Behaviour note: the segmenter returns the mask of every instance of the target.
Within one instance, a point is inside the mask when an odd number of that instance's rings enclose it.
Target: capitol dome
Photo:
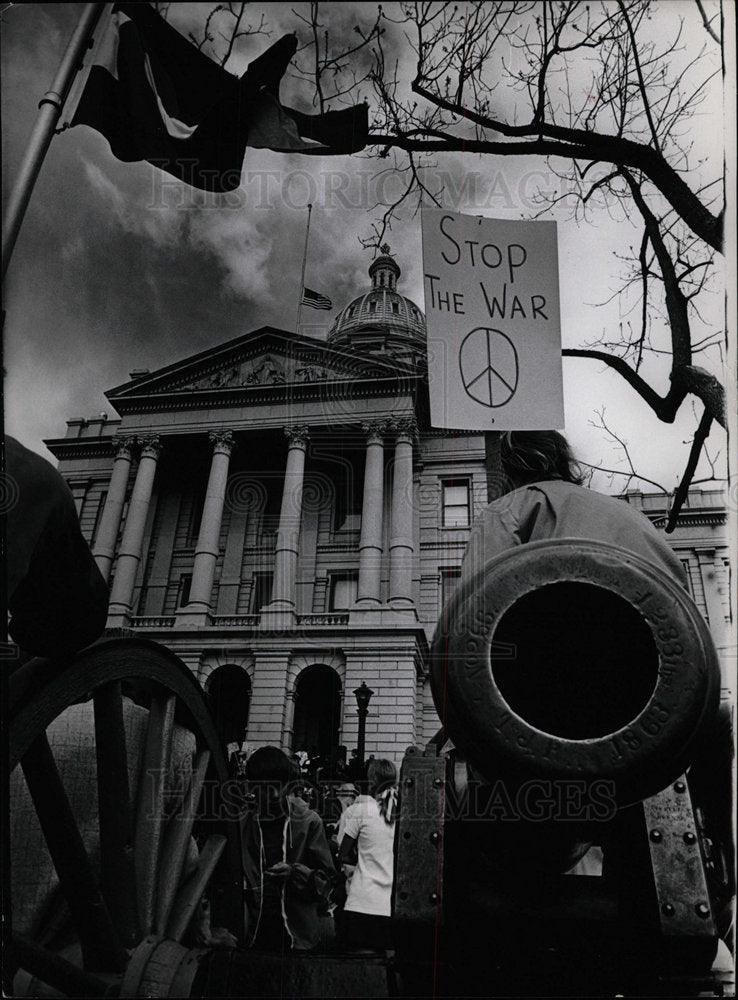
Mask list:
[[[401,273],[399,265],[388,253],[388,247],[382,247],[383,253],[373,261],[369,268],[371,288],[355,298],[339,311],[328,334],[328,343],[336,347],[351,348],[416,361],[426,350],[426,326],[424,314],[416,304],[398,292],[396,286]]]

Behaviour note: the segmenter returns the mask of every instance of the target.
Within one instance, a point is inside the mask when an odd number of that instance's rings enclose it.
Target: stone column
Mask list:
[[[102,574],[107,583],[113,562],[132,461],[132,451],[136,441],[135,437],[114,437],[111,442],[116,450],[111,478],[107,496],[99,525],[93,555]]]
[[[124,618],[130,614],[132,597],[138,566],[142,557],[142,546],[157,464],[161,449],[160,439],[157,435],[139,439],[141,446],[141,454],[135,482],[129,505],[119,552],[110,600],[109,613],[110,618]]]
[[[391,429],[396,431],[391,513],[390,562],[390,587],[389,596],[391,606],[398,609],[415,607],[412,597],[413,541],[413,441],[415,425],[412,417],[392,422]]]
[[[289,442],[280,517],[275,550],[275,568],[270,611],[294,611],[296,598],[296,574],[302,506],[302,498],[305,462],[308,437],[308,428],[304,426],[285,427],[284,432]]]
[[[226,491],[230,457],[233,445],[233,433],[229,430],[210,432],[209,438],[213,445],[213,454],[196,549],[189,603],[186,608],[186,612],[202,615],[209,610],[215,570],[219,549],[220,534]]]
[[[357,603],[366,606],[380,605],[380,578],[383,547],[383,497],[384,455],[383,436],[387,429],[387,423],[377,421],[361,425],[367,438],[361,528],[359,547],[360,556]]]

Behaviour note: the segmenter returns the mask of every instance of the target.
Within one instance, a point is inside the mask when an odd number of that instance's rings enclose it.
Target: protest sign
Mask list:
[[[467,216],[442,209],[423,210],[422,225],[431,417],[432,426],[485,430],[522,430],[558,428],[564,425],[556,225],[554,221],[516,221]]]

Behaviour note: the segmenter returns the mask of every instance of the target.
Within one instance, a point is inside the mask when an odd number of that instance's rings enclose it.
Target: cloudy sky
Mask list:
[[[84,126],[55,137],[41,172],[9,270],[5,292],[6,430],[49,458],[42,440],[64,436],[66,419],[114,413],[103,392],[127,380],[133,368],[153,370],[267,324],[295,330],[307,202],[314,204],[306,285],[330,296],[337,308],[366,287],[372,254],[359,243],[382,214],[376,203],[396,189],[397,175],[369,155],[321,159],[248,149],[239,191],[215,197],[185,186],[147,164],[116,162],[103,137]],[[660,423],[621,379],[590,360],[564,359],[565,428],[584,460],[612,465],[621,461],[610,440],[589,424],[603,405],[612,428],[627,439],[638,471],[672,489],[683,470],[695,421],[689,404],[672,427]],[[577,224],[564,204],[547,214],[558,222],[563,345],[581,346],[603,332],[615,335],[621,320],[617,303],[604,304],[618,287],[619,257],[640,241],[641,229],[625,216],[594,212],[592,224]],[[13,179],[42,94],[47,89],[82,4],[5,4],[2,16],[2,106],[4,195]],[[539,160],[452,155],[426,168],[432,185],[445,187],[442,204],[450,209],[508,219],[530,218],[536,210],[535,195],[560,189],[559,179]],[[420,218],[408,211],[387,237],[403,272],[399,289],[423,307]],[[293,10],[305,13],[305,4],[250,4],[252,23],[263,12],[272,34],[245,39],[228,68],[237,73],[284,32],[306,33]],[[704,173],[694,172],[695,185],[713,177],[722,154],[722,97],[718,78],[694,122]],[[654,31],[671,30],[678,15],[687,18],[686,56],[697,53],[706,40],[695,5],[668,0],[654,6]],[[327,16],[345,28],[372,19],[375,4],[331,4]],[[183,32],[201,27],[207,4],[171,4],[170,20]],[[302,333],[323,338],[334,314],[304,310]],[[704,304],[705,331],[720,323],[722,301],[719,283]],[[310,96],[297,80],[286,80],[282,98],[308,112]],[[667,366],[657,357],[646,370],[661,393],[667,391]],[[386,43],[403,65],[406,55],[401,31],[391,29]],[[710,437],[711,452],[725,454],[724,436],[718,427]],[[719,373],[721,355],[716,351],[698,362]]]

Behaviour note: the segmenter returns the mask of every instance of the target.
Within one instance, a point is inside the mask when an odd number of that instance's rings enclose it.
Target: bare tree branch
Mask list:
[[[677,525],[680,512],[688,494],[702,449],[711,428],[713,418],[706,408],[703,414],[695,434],[685,470],[681,480],[676,490],[667,525],[665,531],[670,534]]]
[[[664,21],[669,30],[654,30],[651,0],[575,0],[568,2],[528,0],[471,0],[461,3],[404,0],[367,18],[362,4],[356,25],[315,1],[291,13],[307,30],[290,72],[311,85],[312,101],[322,111],[333,103],[355,100],[366,84],[373,89],[371,156],[402,179],[401,191],[369,209],[376,214],[364,246],[379,246],[399,213],[415,212],[424,200],[439,204],[445,184],[434,185],[423,171],[432,156],[461,153],[540,158],[561,183],[557,192],[537,192],[534,217],[564,205],[577,223],[595,221],[602,212],[617,222],[642,218],[643,231],[627,252],[615,251],[619,283],[606,302],[618,305],[620,323],[579,347],[564,349],[563,356],[596,359],[618,373],[663,422],[673,423],[688,395],[700,400],[711,419],[726,427],[725,395],[717,377],[694,363],[695,353],[720,348],[720,332],[702,309],[720,280],[713,256],[722,247],[724,168],[719,162],[709,171],[690,125],[720,81],[721,40],[701,0],[695,6],[673,5]],[[223,17],[231,22],[232,36],[218,31],[227,59],[244,24],[245,3],[207,6],[202,44],[218,45],[213,36]],[[646,356],[669,362],[667,389],[657,389]],[[414,65],[400,62],[401,45],[411,49]],[[695,46],[694,29],[701,19],[704,30]]]
[[[713,40],[720,45],[720,39],[712,28],[708,19],[701,0],[695,0],[696,5],[700,13],[705,29]]]

